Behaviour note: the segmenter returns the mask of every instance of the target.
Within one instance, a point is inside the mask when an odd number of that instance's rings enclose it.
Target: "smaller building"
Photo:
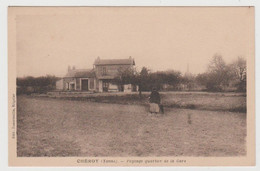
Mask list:
[[[56,89],[59,90],[63,90],[63,79],[59,79],[61,80],[56,81]]]
[[[56,89],[58,90],[79,91],[94,91],[95,89],[95,73],[93,69],[75,69],[75,67],[74,66],[71,70],[69,66],[68,69],[68,71],[66,75],[62,79],[57,81],[56,84]]]

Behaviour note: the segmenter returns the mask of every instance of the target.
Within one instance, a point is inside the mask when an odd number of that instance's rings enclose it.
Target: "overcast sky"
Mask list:
[[[88,68],[92,68],[93,62],[98,56],[102,59],[128,58],[130,55],[135,59],[136,65],[139,69],[144,65],[154,71],[171,69],[180,71],[184,73],[187,69],[188,62],[190,72],[197,74],[205,71],[210,59],[216,53],[221,54],[227,63],[232,62],[238,56],[253,57],[254,53],[254,9],[246,7],[130,7],[106,8],[102,7],[72,8],[39,8],[39,7],[19,13],[16,18],[16,40],[17,74],[19,77],[24,76],[42,76],[48,74],[59,76],[65,75],[67,70],[68,65],[75,66],[80,69]]]

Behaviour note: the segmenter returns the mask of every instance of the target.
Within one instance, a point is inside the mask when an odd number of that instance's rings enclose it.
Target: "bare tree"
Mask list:
[[[208,66],[208,72],[223,72],[226,68],[226,64],[221,55],[219,54],[215,54],[212,58]]]
[[[232,64],[234,73],[237,78],[241,81],[244,81],[246,78],[246,61],[243,57],[239,56],[236,61]]]
[[[243,57],[239,56],[230,66],[231,73],[235,81],[237,81],[237,85],[236,83],[237,89],[239,91],[246,91],[246,74],[247,76],[246,72],[247,68],[246,65],[246,61]]]
[[[228,86],[230,80],[229,67],[228,67],[220,54],[215,54],[210,62],[210,63],[208,66],[208,74],[209,80],[208,78],[207,88],[210,89],[218,91],[221,90],[227,86]]]

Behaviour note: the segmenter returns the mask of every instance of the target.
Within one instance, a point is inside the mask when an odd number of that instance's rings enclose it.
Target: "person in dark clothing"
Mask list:
[[[161,100],[159,92],[154,88],[153,89],[150,95],[149,101],[150,103],[154,103],[158,104],[161,112],[164,113],[163,105],[161,104]]]
[[[152,103],[160,104],[161,99],[160,98],[159,92],[155,89],[153,89],[150,95],[150,97],[149,102]]]

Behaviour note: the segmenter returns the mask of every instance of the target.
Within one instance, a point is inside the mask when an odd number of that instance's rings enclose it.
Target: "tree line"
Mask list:
[[[35,77],[30,76],[21,78],[17,78],[16,82],[17,86],[17,94],[23,94],[40,93],[45,93],[49,91],[54,90],[56,87],[56,82],[59,78],[55,76],[49,75],[45,76]]]
[[[147,67],[143,67],[139,73],[135,68],[131,68],[124,70],[118,72],[118,76],[113,80],[115,84],[120,86],[126,84],[131,84],[135,85],[139,87],[139,94],[141,95],[142,91],[151,91],[152,88],[156,88],[159,90],[185,90],[224,91],[233,91],[246,92],[246,60],[242,57],[238,57],[235,61],[230,64],[226,64],[222,56],[218,54],[215,54],[208,65],[207,71],[203,73],[195,75],[190,74],[186,74],[182,75],[181,72],[172,70],[167,71],[163,71],[151,72]]]
[[[126,84],[131,84],[137,87],[140,95],[140,97],[143,91],[151,91],[153,87],[159,90],[172,91],[186,90],[209,91],[233,91],[246,92],[246,81],[247,77],[246,72],[246,60],[242,57],[238,57],[236,60],[229,64],[226,63],[221,55],[215,54],[210,61],[208,65],[207,70],[203,73],[195,75],[191,74],[181,74],[181,72],[173,70],[153,72],[146,67],[143,67],[140,72],[135,68],[130,68],[122,70],[118,70],[118,75],[111,81],[121,87]],[[60,78],[50,75],[46,75],[48,76],[34,77],[28,76],[30,77],[17,78],[17,93],[29,94],[32,93],[45,93],[55,89],[56,81]]]
[[[221,55],[217,54],[213,56],[213,57],[209,64],[206,72],[201,74],[198,74],[196,77],[197,82],[202,85],[206,87],[207,90],[212,91],[221,91],[225,90],[230,87],[234,87],[236,91],[242,92],[246,92],[247,71],[246,66],[246,60],[242,57],[237,57],[237,59],[233,62],[229,64],[227,64],[224,60]]]

